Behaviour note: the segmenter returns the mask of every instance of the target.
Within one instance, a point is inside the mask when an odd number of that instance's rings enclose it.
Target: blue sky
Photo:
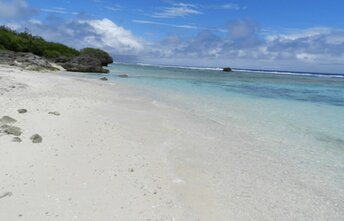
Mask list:
[[[34,34],[43,36],[48,40],[61,42],[76,48],[80,48],[89,46],[102,48],[109,51],[117,61],[131,62],[209,66],[229,66],[245,68],[271,69],[305,71],[336,72],[344,73],[344,17],[342,11],[344,7],[344,1],[336,0],[240,0],[187,1],[155,0],[55,0],[51,1],[41,0],[0,0],[0,23],[18,30],[26,29]]]

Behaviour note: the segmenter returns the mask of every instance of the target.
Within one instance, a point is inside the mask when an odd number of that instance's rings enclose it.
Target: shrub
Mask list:
[[[0,26],[0,42],[1,48],[17,52],[30,52],[36,55],[40,56],[44,56],[48,58],[55,58],[61,56],[70,57],[79,56],[80,52],[63,44],[50,42],[45,41],[43,38],[35,36],[27,32],[23,32],[19,33],[10,29],[10,28],[4,26]]]
[[[100,49],[90,48],[85,48],[80,51],[81,55],[87,55],[94,56],[100,59],[101,61],[103,66],[107,66],[108,64],[113,63],[113,60],[111,56],[106,52]]]

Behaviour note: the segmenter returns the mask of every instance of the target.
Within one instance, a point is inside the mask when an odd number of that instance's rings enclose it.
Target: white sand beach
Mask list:
[[[325,177],[321,177],[286,159],[284,153],[274,152],[272,147],[277,141],[260,140],[253,133],[234,124],[224,125],[203,116],[196,115],[165,103],[159,103],[140,93],[139,89],[125,86],[115,82],[71,76],[59,73],[44,73],[24,71],[14,67],[0,66],[0,117],[8,116],[18,121],[12,124],[22,129],[21,142],[12,142],[13,135],[0,134],[0,221],[23,220],[27,221],[48,220],[68,221],[73,220],[91,221],[128,220],[207,220],[341,220],[344,215],[343,189],[328,183]],[[29,137],[38,133],[43,139],[41,143],[32,143]],[[26,113],[18,113],[17,109],[27,109]]]

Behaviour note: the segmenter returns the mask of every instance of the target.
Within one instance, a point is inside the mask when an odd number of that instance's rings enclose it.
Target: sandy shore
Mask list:
[[[118,220],[338,220],[343,214],[343,203],[342,192],[337,192],[336,187],[325,191],[325,185],[312,174],[284,161],[283,155],[269,151],[267,147],[257,149],[261,143],[239,128],[219,124],[210,120],[149,99],[133,89],[114,83],[78,77],[70,77],[57,73],[40,73],[24,71],[10,67],[0,67],[0,117],[8,116],[16,120],[12,125],[22,129],[21,143],[11,141],[13,136],[0,134],[0,220],[25,220],[29,221],[42,220],[93,220],[97,221]],[[32,143],[30,137],[38,133],[43,139],[42,143]],[[27,109],[27,113],[18,113],[17,109]],[[304,183],[317,181],[310,185]]]
[[[0,196],[9,193],[0,199],[0,220],[68,220],[172,220],[182,216],[182,210],[176,202],[172,189],[174,177],[167,163],[165,149],[157,148],[163,141],[163,131],[158,128],[152,128],[151,124],[158,124],[159,118],[144,102],[132,100],[126,95],[121,95],[125,90],[114,91],[115,85],[96,80],[86,80],[61,76],[50,73],[37,73],[2,67],[0,71],[0,113],[4,116],[10,116],[18,121],[14,125],[22,129],[21,143],[12,142],[13,136],[0,135]],[[34,134],[42,135],[43,142],[35,145],[29,138]],[[20,114],[16,111],[23,108],[27,109],[28,113]],[[50,112],[59,112],[59,116],[48,114]]]

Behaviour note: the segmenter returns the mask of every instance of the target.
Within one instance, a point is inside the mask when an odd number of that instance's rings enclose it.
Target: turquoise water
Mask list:
[[[302,76],[303,74],[295,75],[283,73],[279,74],[273,73],[251,72],[246,72],[242,71],[238,72],[226,73],[216,70],[162,67],[135,65],[130,65],[116,64],[111,67],[112,74],[128,73],[130,77],[129,81],[134,82],[141,83],[145,85],[166,87],[166,89],[171,89],[184,90],[193,89],[200,93],[220,93],[223,95],[236,93],[241,95],[252,96],[259,98],[266,98],[290,100],[332,105],[335,106],[344,106],[344,75],[317,75],[309,76],[310,74]]]
[[[344,152],[344,75],[333,75],[302,73],[273,73],[238,71],[230,73],[225,73],[215,69],[205,69],[135,65],[121,64],[113,64],[111,68],[110,78],[114,80],[144,88],[145,92],[157,100],[168,99],[169,102],[186,110],[209,116],[225,123],[226,119],[237,119],[241,124],[240,119],[249,125],[253,130],[263,126],[266,130],[281,136],[294,131],[296,136],[303,135],[324,143],[330,147],[341,148]],[[123,79],[116,75],[126,73],[131,77]]]
[[[334,215],[342,214],[343,209],[344,189],[344,76],[306,73],[283,73],[240,71],[225,73],[216,69],[207,69],[145,66],[140,65],[115,64],[110,66],[111,72],[109,76],[110,80],[125,85],[131,86],[155,105],[185,113],[194,119],[189,122],[176,122],[177,125],[191,124],[199,125],[219,134],[217,141],[205,143],[205,156],[190,164],[195,168],[206,168],[213,167],[217,170],[204,170],[212,177],[216,172],[221,173],[214,182],[225,184],[215,190],[221,193],[228,193],[228,197],[221,201],[224,205],[230,202],[242,203],[244,209],[255,200],[267,199],[266,205],[277,206],[279,201],[286,208],[298,205],[293,209],[285,209],[292,214],[299,212],[299,207],[304,206],[303,212],[323,215],[317,219],[324,220],[325,214]],[[195,149],[200,148],[206,140],[201,136],[199,145],[186,145],[179,149],[176,158],[180,160],[182,165],[188,164],[188,160],[183,160],[183,149],[188,153],[199,153]],[[251,182],[249,196],[253,196],[251,200],[233,198],[232,187],[238,185],[237,191],[248,191],[240,188]],[[119,78],[118,74],[128,73],[129,78]],[[217,159],[207,163],[207,155],[217,156],[209,159]],[[187,128],[197,131],[197,126],[186,125]],[[255,203],[253,208],[262,206],[263,210],[265,204]],[[246,180],[245,175],[247,171],[251,172]],[[262,192],[265,197],[254,195]],[[261,186],[254,182],[261,180]]]

